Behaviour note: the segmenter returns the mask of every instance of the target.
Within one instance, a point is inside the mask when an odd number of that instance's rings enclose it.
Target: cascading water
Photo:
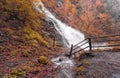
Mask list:
[[[36,7],[37,11],[38,11],[45,14],[46,15],[46,19],[50,21],[52,21],[52,22],[54,25],[56,29],[60,34],[61,35],[65,46],[70,47],[72,43],[74,45],[83,40],[84,40],[84,34],[79,31],[75,29],[74,29],[66,24],[62,22],[53,15],[48,9],[44,7],[44,5],[40,0],[40,6],[42,7]]]
[[[77,30],[73,28],[62,22],[53,15],[48,9],[44,7],[44,4],[40,1],[39,5],[34,7],[36,8],[35,9],[40,12],[45,14],[46,18],[47,21],[51,21],[54,25],[54,26],[58,32],[59,32],[62,37],[65,47],[66,46],[69,48],[71,45],[72,44],[74,45],[85,39],[84,36],[84,34]],[[55,64],[55,68],[60,67],[62,68],[61,72],[58,74],[57,78],[73,78],[73,73],[70,72],[72,72],[71,68],[75,67],[74,66],[73,60],[69,59],[68,57],[60,56],[59,57],[53,58],[51,61]],[[89,45],[87,44],[81,47],[79,48],[84,48]],[[99,44],[102,45],[103,45],[103,43]],[[98,44],[93,44],[96,45],[100,45]]]
[[[53,58],[51,61],[55,64],[55,68],[59,68],[59,66],[62,70],[59,72],[57,77],[55,78],[73,78],[73,74],[74,74],[72,70],[74,66],[73,60],[69,59],[68,57],[60,56],[56,58]]]
[[[51,21],[54,25],[54,26],[56,29],[60,34],[61,35],[65,46],[70,47],[72,43],[74,45],[83,40],[84,40],[84,34],[79,31],[74,29],[66,24],[62,22],[53,15],[48,9],[44,7],[43,2],[42,4],[41,0],[39,4],[40,6],[35,7],[36,10],[40,12],[45,14],[46,15],[46,19],[47,21]],[[51,61],[55,64],[55,68],[59,67],[62,68],[62,69],[58,75],[57,78],[73,78],[72,74],[73,75],[72,69],[74,66],[73,60],[69,59],[68,57],[60,56],[59,57],[53,58]]]

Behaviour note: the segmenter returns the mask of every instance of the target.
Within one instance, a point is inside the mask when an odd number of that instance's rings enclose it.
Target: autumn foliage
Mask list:
[[[120,31],[119,24],[120,26],[119,21],[119,13],[116,12],[119,12],[119,8],[117,7],[120,7],[119,4],[118,0],[114,1],[114,2],[111,0],[105,0],[107,1],[101,0],[63,0],[65,1],[61,0],[48,0],[50,1],[46,0],[42,0],[49,9],[55,13],[56,13],[56,17],[63,20],[66,23],[72,26],[77,29],[81,30],[86,36],[87,37],[93,37],[103,35],[120,34],[119,29]]]

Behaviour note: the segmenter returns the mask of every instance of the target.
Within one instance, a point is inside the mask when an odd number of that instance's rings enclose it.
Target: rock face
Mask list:
[[[120,22],[119,24],[120,20],[120,14],[119,16],[120,8],[120,1],[118,0],[113,1],[115,0],[41,0],[44,2],[45,6],[49,8],[58,18],[77,29],[81,30],[87,37],[97,36],[104,35],[116,34],[120,34],[119,29],[120,31],[120,26],[119,28]]]

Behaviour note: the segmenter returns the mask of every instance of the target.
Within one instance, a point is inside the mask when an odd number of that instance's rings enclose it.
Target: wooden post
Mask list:
[[[73,43],[71,46],[70,54],[69,55],[69,59],[72,55],[73,47]]]
[[[88,38],[89,44],[89,50],[92,51],[92,47],[91,38]]]

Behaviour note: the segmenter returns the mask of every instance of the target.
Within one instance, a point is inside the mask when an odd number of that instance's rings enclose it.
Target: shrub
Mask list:
[[[4,50],[4,47],[2,46],[0,46],[0,51]]]
[[[15,68],[11,70],[10,74],[6,74],[3,78],[19,78],[27,76],[25,75],[27,74],[23,71],[21,70],[23,69],[19,69]]]
[[[30,66],[26,65],[25,65],[21,68],[26,71],[31,71],[32,69]]]
[[[12,70],[10,74],[13,75],[20,76],[18,77],[26,76],[26,74],[23,70],[22,72],[22,69],[15,69],[17,68],[13,69]]]
[[[28,44],[34,48],[37,48],[38,46],[38,41],[36,40],[31,40],[27,43],[30,43]]]
[[[22,51],[22,56],[24,57],[28,57],[29,55],[29,51],[25,50]]]
[[[46,64],[50,63],[49,62],[48,58],[45,56],[41,56],[38,58],[38,62],[45,65]]]
[[[89,65],[91,63],[87,60],[83,60],[82,63],[84,65]]]
[[[13,30],[10,28],[6,28],[5,31],[6,29],[6,33],[10,35],[13,34]]]
[[[34,40],[38,41],[39,44],[40,42],[46,46],[47,47],[51,47],[47,44],[49,43],[45,41],[45,40],[39,32],[34,30],[29,26],[27,26],[23,28],[23,32],[26,34],[23,35],[23,39],[30,40]],[[36,44],[34,45],[37,46],[36,42],[32,42]]]
[[[5,74],[7,75],[3,76],[3,78],[20,78],[15,75],[7,74]]]
[[[11,57],[16,55],[17,53],[17,51],[13,51],[12,53],[11,51],[9,55],[11,56]]]
[[[81,66],[77,68],[77,71],[80,72],[84,72],[85,71],[85,67]]]

